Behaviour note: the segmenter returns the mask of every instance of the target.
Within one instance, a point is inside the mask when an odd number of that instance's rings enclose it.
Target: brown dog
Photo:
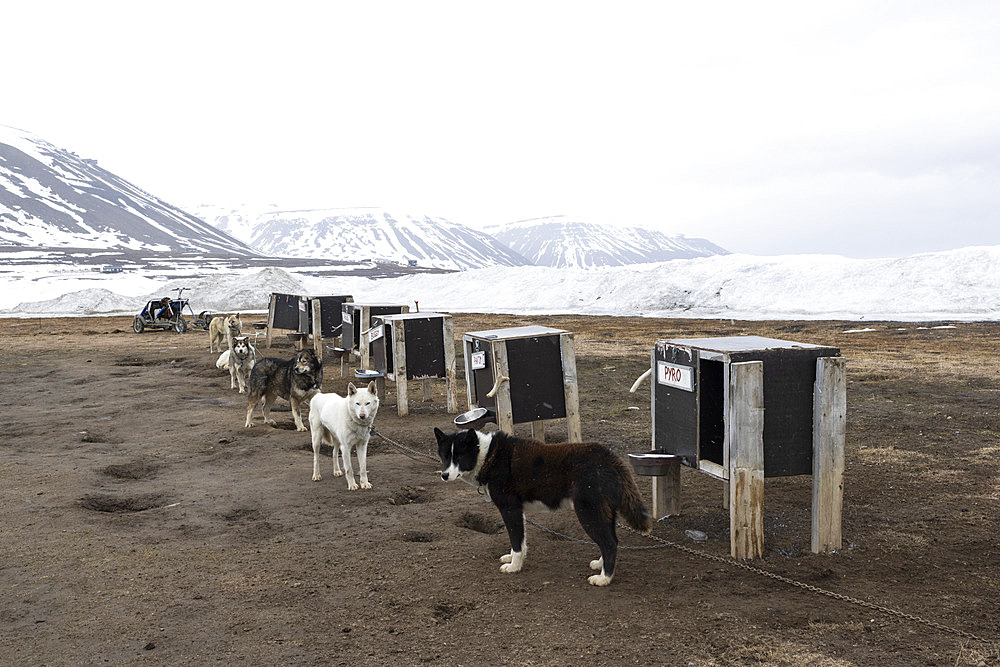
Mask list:
[[[253,410],[263,397],[264,422],[272,425],[276,423],[270,416],[270,408],[278,397],[284,398],[290,402],[297,431],[306,431],[300,412],[300,403],[309,400],[322,386],[322,364],[313,349],[308,348],[299,352],[290,360],[268,357],[258,360],[250,373],[248,395],[248,402],[245,425],[248,429],[253,426],[252,417]]]
[[[210,352],[221,352],[232,347],[232,338],[241,335],[242,325],[239,313],[227,316],[218,315],[212,318],[209,323],[210,348]],[[226,347],[222,347],[225,340]]]

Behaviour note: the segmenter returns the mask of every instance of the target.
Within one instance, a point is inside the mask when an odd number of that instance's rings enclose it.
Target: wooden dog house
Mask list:
[[[731,518],[731,549],[734,557],[751,558],[763,555],[763,481],[765,477],[813,474],[813,552],[840,549],[844,432],[846,413],[844,364],[837,348],[754,336],[659,340],[651,352],[652,449],[676,456],[679,463],[726,481]],[[660,517],[665,508],[679,509],[679,474],[654,477],[654,514]]]
[[[397,400],[397,411],[400,417],[409,414],[407,380],[422,380],[423,401],[430,401],[430,383],[432,379],[444,379],[446,383],[447,413],[457,413],[456,378],[456,368],[453,319],[450,315],[426,312],[373,316],[373,329],[369,337],[372,341],[372,357],[374,369],[396,384]]]
[[[289,330],[297,334],[297,346],[301,349],[308,337],[312,336],[314,349],[321,361],[323,357],[323,339],[335,338],[341,335],[342,321],[342,304],[353,302],[353,297],[349,295],[312,296],[278,293],[271,293],[267,324],[266,345],[270,347],[274,329]]]
[[[545,441],[545,421],[566,417],[569,441],[581,441],[578,389],[573,333],[558,329],[532,325],[467,333],[463,336],[468,408],[483,407],[494,411],[500,429],[513,433],[515,423],[531,423],[533,437]]]
[[[371,356],[372,348],[371,329],[374,317],[378,316],[399,314],[409,312],[409,306],[400,304],[356,303],[352,302],[342,303],[342,346],[345,362],[348,354],[359,356],[362,369],[371,369]]]

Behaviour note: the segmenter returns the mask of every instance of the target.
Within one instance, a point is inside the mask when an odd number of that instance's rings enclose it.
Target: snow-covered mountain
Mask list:
[[[231,256],[257,255],[252,249],[197,218],[163,201],[99,166],[95,160],[85,159],[21,130],[0,125],[0,246],[34,248],[85,248],[116,249],[149,253],[194,253]]]
[[[531,264],[528,260],[505,246],[489,235],[440,217],[405,215],[378,208],[340,208],[305,210],[277,210],[202,206],[191,209],[194,213],[247,243],[262,253],[273,256],[319,258],[355,261],[367,259],[400,263],[416,262],[418,266],[460,270],[490,266],[517,266]]]
[[[488,230],[501,242],[530,260],[536,265],[554,267],[588,268],[664,261],[724,254],[728,251],[704,239],[679,236],[669,236],[660,232],[633,227],[611,227],[566,216],[552,216],[515,222]]]

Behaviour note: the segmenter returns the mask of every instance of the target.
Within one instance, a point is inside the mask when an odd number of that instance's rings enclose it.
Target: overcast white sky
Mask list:
[[[436,2],[63,2],[37,1],[5,4],[0,120],[85,156],[171,203],[300,207],[378,206],[444,217],[473,227],[563,213],[609,224],[634,225],[707,238],[733,251],[760,254],[831,252],[857,257],[896,256],[965,246],[1000,244],[1000,1],[802,2]]]

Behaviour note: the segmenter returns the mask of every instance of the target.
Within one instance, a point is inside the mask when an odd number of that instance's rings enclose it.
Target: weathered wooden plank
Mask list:
[[[763,554],[763,500],[764,480],[763,429],[764,423],[763,362],[732,363],[730,369],[730,410],[729,423],[731,432],[730,447],[730,521],[731,555],[739,559],[760,558]]]
[[[836,551],[842,547],[842,521],[844,452],[846,436],[846,365],[843,357],[821,357],[816,360],[816,380],[814,385],[812,532],[811,546],[814,553]]]
[[[367,330],[371,325],[371,307],[366,305],[361,305],[361,321],[359,327],[360,334],[358,344],[361,368],[367,370],[371,369],[370,346]]]
[[[456,362],[454,332],[454,324],[451,316],[446,316],[443,321],[444,333],[443,331],[444,345],[445,372],[446,386],[446,409],[448,414],[456,414],[458,411],[456,381]]]
[[[313,348],[318,358],[322,363],[324,350],[322,330],[321,304],[318,298],[311,299],[311,308],[313,339]]]
[[[492,343],[492,347],[494,367],[494,376],[497,380],[497,392],[495,396],[498,425],[501,430],[511,434],[515,433],[509,381],[499,381],[500,378],[509,378],[509,366],[506,341],[499,340]]]
[[[666,474],[652,477],[652,513],[655,521],[668,516],[675,516],[681,514],[681,504],[680,457],[670,463]]]
[[[398,321],[391,328],[391,341],[383,341],[387,344],[391,344],[393,352],[393,367],[396,379],[396,399],[398,416],[408,416],[408,396],[405,327],[403,321]],[[366,338],[365,347],[368,347]]]
[[[545,442],[546,436],[545,432],[546,430],[545,420],[539,420],[531,422],[531,435],[532,439],[542,442]]]
[[[560,340],[563,374],[564,396],[565,401],[568,436],[569,442],[580,442],[582,438],[581,421],[579,407],[579,394],[577,372],[575,357],[575,346],[573,333],[561,333]]]
[[[276,302],[276,294],[272,293],[270,296],[269,309],[267,324],[265,344],[267,348],[271,348],[272,334],[274,326],[274,321]]]

